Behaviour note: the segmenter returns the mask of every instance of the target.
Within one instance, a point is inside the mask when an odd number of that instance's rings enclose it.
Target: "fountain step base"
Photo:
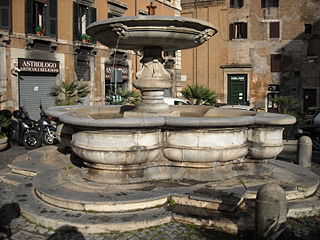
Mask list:
[[[142,183],[115,185],[102,184],[86,181],[81,178],[81,172],[87,170],[83,168],[78,168],[70,163],[70,156],[58,152],[56,147],[49,146],[29,152],[27,156],[19,158],[10,165],[12,172],[8,174],[3,172],[2,180],[15,185],[21,184],[16,188],[16,199],[20,206],[24,216],[31,221],[44,226],[56,229],[64,225],[76,226],[81,232],[92,233],[118,231],[126,231],[158,225],[174,220],[187,223],[200,224],[205,227],[217,229],[231,233],[244,230],[250,230],[251,226],[248,222],[253,217],[254,201],[258,188],[267,183],[276,183],[281,185],[285,190],[289,205],[288,217],[314,216],[320,213],[320,196],[316,191],[319,181],[318,177],[308,170],[295,165],[279,161],[266,162],[256,169],[256,175],[235,175],[240,166],[233,166],[234,176],[224,175],[224,179],[201,182],[193,180],[154,180]],[[260,174],[261,169],[270,170],[264,175]]]

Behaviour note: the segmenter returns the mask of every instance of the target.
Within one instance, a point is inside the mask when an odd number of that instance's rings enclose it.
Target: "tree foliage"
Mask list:
[[[212,105],[216,103],[216,95],[214,91],[206,87],[199,85],[195,84],[197,85],[189,85],[181,92],[184,97],[188,100],[189,104],[194,105]]]

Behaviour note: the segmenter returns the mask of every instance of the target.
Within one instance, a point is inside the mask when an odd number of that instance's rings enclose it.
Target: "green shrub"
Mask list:
[[[216,95],[214,91],[206,87],[199,85],[195,84],[197,85],[189,85],[181,92],[183,96],[187,99],[189,104],[194,105],[214,105],[216,102]]]

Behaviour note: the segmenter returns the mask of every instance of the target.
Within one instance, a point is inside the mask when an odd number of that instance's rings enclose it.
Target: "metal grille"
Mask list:
[[[56,82],[56,76],[49,75],[45,76],[46,75],[36,76],[37,75],[29,76],[25,76],[21,75],[19,83],[19,104],[24,107],[29,114],[30,118],[35,119],[33,120],[38,120],[40,116],[40,111],[39,106],[41,102],[44,109],[45,109],[51,106],[55,106],[55,101],[54,97],[49,96],[50,89]]]

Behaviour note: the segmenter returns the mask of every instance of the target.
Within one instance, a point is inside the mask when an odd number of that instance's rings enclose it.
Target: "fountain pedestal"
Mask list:
[[[143,50],[144,56],[141,61],[143,65],[141,70],[137,74],[137,79],[133,84],[136,88],[140,90],[142,94],[142,102],[136,106],[134,111],[138,112],[157,113],[169,113],[169,106],[163,100],[164,95],[164,91],[172,86],[170,79],[170,72],[166,71],[162,63],[164,61],[161,55],[162,51],[162,47],[150,47]]]

